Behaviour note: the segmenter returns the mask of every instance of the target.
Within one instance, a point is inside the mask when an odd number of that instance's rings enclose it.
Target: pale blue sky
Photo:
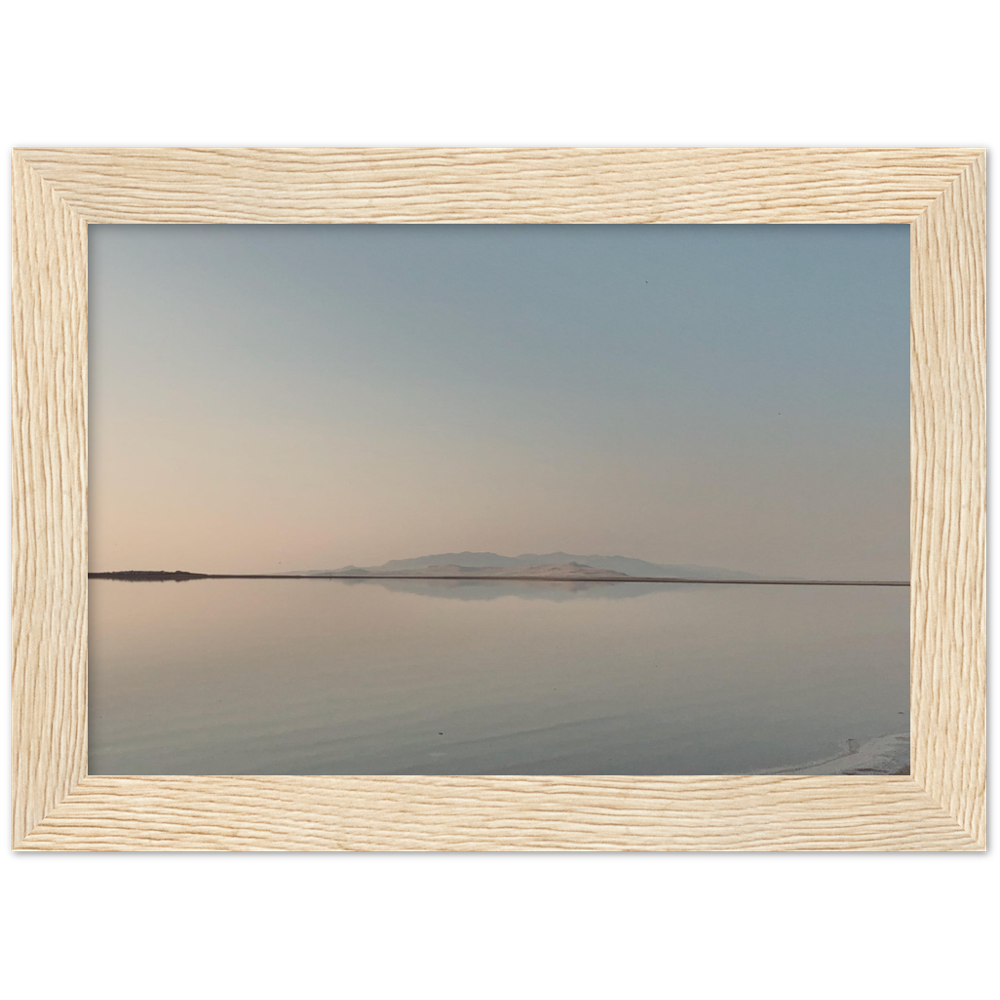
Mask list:
[[[600,552],[777,574],[881,578],[908,577],[909,479],[909,230],[904,226],[129,226],[90,226],[90,335],[91,567],[243,571],[333,567],[456,550]]]

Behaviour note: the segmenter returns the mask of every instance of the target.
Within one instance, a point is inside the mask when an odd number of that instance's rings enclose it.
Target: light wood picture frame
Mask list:
[[[985,155],[982,149],[559,149],[18,149],[13,158],[13,847],[22,850],[983,850],[986,842],[985,442]],[[87,322],[88,224],[95,223],[903,223],[911,229],[911,774],[907,776],[518,777],[97,777],[87,773]]]

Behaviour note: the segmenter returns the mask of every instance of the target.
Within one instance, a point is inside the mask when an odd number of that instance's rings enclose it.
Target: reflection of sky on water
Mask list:
[[[633,598],[668,588],[685,585],[575,581],[521,581],[515,582],[476,580],[397,580],[381,579],[342,581],[350,585],[357,584],[364,586],[378,585],[395,592],[416,594],[432,597],[466,600],[493,600],[503,597],[513,597],[526,600],[546,600],[559,601],[580,598],[612,599]]]
[[[906,730],[909,695],[909,592],[907,588],[597,584],[568,584],[565,591],[543,583],[403,581],[201,580],[178,586],[96,580],[90,583],[89,692],[90,773],[101,774],[722,774],[797,767],[835,755],[849,738],[859,742]]]

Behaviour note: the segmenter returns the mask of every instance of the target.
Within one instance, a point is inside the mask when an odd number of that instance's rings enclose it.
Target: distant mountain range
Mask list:
[[[682,564],[657,564],[643,560],[621,556],[580,555],[563,552],[506,556],[491,552],[465,552],[421,556],[413,559],[391,560],[379,566],[371,567],[348,566],[337,569],[299,571],[298,575],[326,575],[335,574],[395,576],[506,576],[570,577],[576,579],[619,577],[664,577],[690,579],[739,580],[754,579],[753,575],[740,571]]]

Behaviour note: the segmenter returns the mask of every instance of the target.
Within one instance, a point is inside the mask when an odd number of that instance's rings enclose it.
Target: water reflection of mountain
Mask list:
[[[727,569],[683,564],[661,564],[630,557],[574,554],[561,551],[542,554],[527,554],[511,557],[492,552],[463,551],[422,556],[416,558],[391,560],[379,566],[358,567],[353,565],[337,569],[296,571],[302,575],[358,574],[391,575],[463,575],[508,575],[537,572],[542,576],[598,575],[601,570],[613,575],[623,574],[635,577],[669,577],[687,579],[754,579],[749,573]]]
[[[392,591],[432,597],[465,600],[491,600],[503,597],[516,597],[522,599],[560,601],[579,599],[608,599],[631,598],[691,584],[627,583],[583,581],[538,581],[468,580],[437,580],[398,578],[344,579],[337,581],[346,586],[380,586]]]

